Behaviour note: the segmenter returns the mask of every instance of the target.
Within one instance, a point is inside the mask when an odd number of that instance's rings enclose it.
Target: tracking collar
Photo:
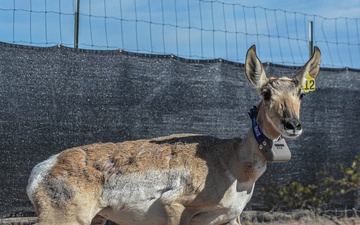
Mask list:
[[[256,106],[253,106],[248,113],[252,121],[252,128],[254,136],[258,144],[258,147],[262,152],[267,161],[272,162],[285,162],[289,161],[291,157],[291,153],[285,141],[285,139],[281,138],[281,136],[277,139],[273,141],[266,137],[264,133],[261,130],[259,125],[256,120],[257,120],[257,117],[258,111]]]
[[[254,136],[259,145],[259,149],[262,149],[267,146],[270,148],[272,147],[273,141],[266,137],[264,133],[262,132],[258,123],[257,122],[257,112],[258,114],[257,107],[255,106],[253,106],[248,113],[252,121],[252,128]]]

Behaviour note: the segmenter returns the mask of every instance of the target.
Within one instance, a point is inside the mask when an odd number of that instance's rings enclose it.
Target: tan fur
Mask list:
[[[189,134],[181,134],[147,140],[128,141],[119,143],[100,143],[68,149],[35,166],[30,177],[27,192],[39,216],[39,225],[61,224],[66,225],[103,225],[108,218],[122,225],[134,224],[181,225],[194,224],[199,225],[240,224],[240,214],[252,196],[254,184],[266,169],[266,162],[250,129],[245,139],[236,138],[230,139],[219,139],[205,135]],[[256,55],[254,46],[247,52],[246,73],[250,81],[264,98],[258,106],[258,123],[268,138],[275,139],[281,135],[293,137],[301,134],[299,117],[300,109],[301,82],[306,71],[317,77],[320,52],[316,49],[314,56],[294,78],[267,78],[261,63]]]

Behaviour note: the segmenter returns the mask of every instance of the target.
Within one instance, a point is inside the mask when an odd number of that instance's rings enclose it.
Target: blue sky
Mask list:
[[[187,58],[207,59],[221,58],[239,62],[243,62],[246,51],[253,43],[257,45],[258,54],[262,61],[288,65],[301,65],[308,59],[309,21],[314,21],[314,37],[315,45],[319,46],[323,54],[322,66],[329,67],[343,67],[360,68],[360,48],[359,44],[360,12],[360,1],[356,0],[339,1],[329,0],[304,1],[294,0],[283,1],[279,0],[249,0],[245,1],[235,0],[113,0],[81,0],[80,11],[80,30],[79,43],[80,48],[95,49],[122,49],[129,51],[158,54],[173,54]],[[52,46],[58,44],[73,47],[75,0],[0,0],[0,41],[18,44],[41,46]]]
[[[286,1],[280,0],[250,0],[248,1],[241,1],[243,5],[244,4],[251,6],[262,6],[266,8],[279,9],[295,12],[302,12],[302,13],[318,15],[323,17],[330,18],[346,17],[355,18],[359,18],[360,8],[360,1],[356,0],[348,0],[344,1],[334,0],[318,0],[308,1],[290,0]],[[226,2],[230,2],[235,3],[240,1],[231,0],[226,0]]]

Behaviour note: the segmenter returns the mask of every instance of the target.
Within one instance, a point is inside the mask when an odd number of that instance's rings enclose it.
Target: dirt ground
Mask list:
[[[360,225],[360,219],[359,215],[354,215],[350,217],[345,216],[337,217],[333,215],[318,215],[312,211],[306,210],[302,210],[289,213],[270,212],[248,211],[244,211],[241,218],[242,225],[304,225]]]
[[[242,225],[306,225],[304,224],[309,225],[359,225],[360,223],[360,219],[350,219],[332,220],[325,220],[319,219],[321,220],[313,221],[306,221],[308,222],[302,221],[293,221],[283,222],[257,223],[242,223]]]
[[[241,218],[242,225],[360,225],[360,216],[356,214],[350,217],[345,217],[343,216],[340,218],[334,216],[324,215],[317,215],[314,212],[306,210],[303,210],[290,213],[269,212],[251,211],[243,211]],[[0,225],[30,225],[35,223],[37,218],[35,217],[21,217],[17,218],[10,218],[0,219]],[[115,223],[106,223],[112,225]]]

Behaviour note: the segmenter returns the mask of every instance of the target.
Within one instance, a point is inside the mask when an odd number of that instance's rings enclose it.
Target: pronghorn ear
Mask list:
[[[305,75],[306,76],[308,73],[312,78],[316,79],[317,76],[319,72],[320,68],[321,57],[321,53],[318,47],[315,46],[314,48],[314,52],[311,58],[301,69],[295,76],[295,80],[296,79],[301,83],[299,84],[304,85],[306,81]]]
[[[246,75],[248,79],[254,86],[257,89],[259,93],[261,92],[261,88],[268,82],[268,78],[266,76],[263,66],[261,62],[258,58],[256,54],[256,48],[254,44],[253,46],[251,46],[247,52],[246,56],[245,69]]]

